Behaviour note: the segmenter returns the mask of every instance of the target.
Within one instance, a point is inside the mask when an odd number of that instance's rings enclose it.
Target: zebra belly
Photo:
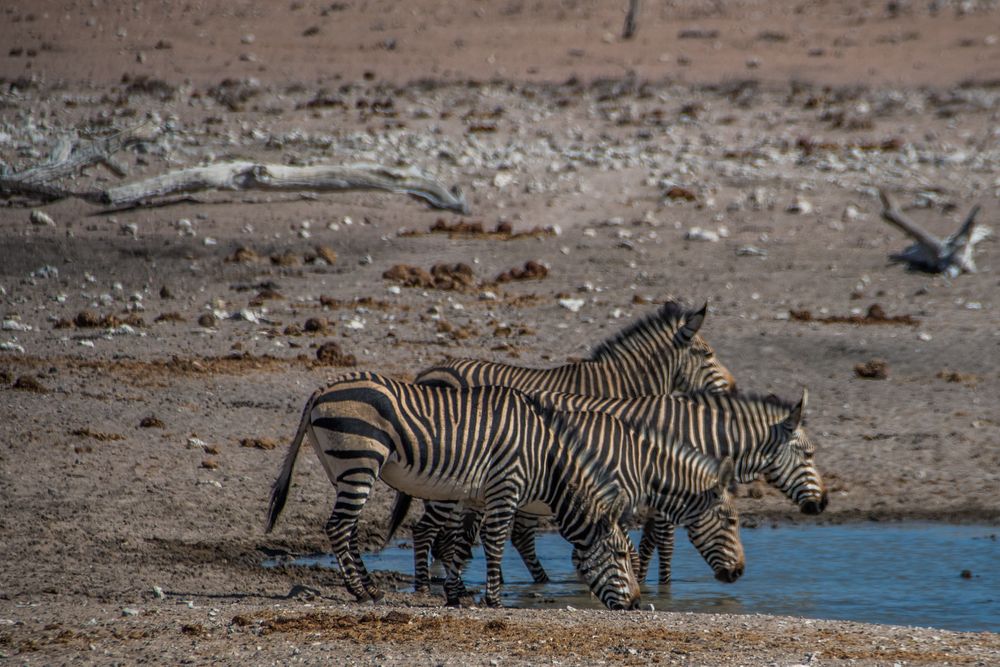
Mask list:
[[[518,507],[518,512],[540,517],[545,517],[553,515],[551,508],[545,503],[541,501],[533,501]]]
[[[393,461],[389,461],[382,467],[380,476],[388,485],[411,496],[427,500],[457,500],[478,499],[481,495],[480,485],[473,480],[453,477],[436,476],[418,472],[415,468]]]

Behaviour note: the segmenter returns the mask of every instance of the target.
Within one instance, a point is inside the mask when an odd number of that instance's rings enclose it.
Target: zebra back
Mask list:
[[[704,320],[707,306],[691,311],[672,299],[653,313],[633,323],[595,347],[588,360],[544,369],[528,368],[497,362],[463,359],[449,360],[418,375],[417,383],[458,387],[489,385],[514,387],[524,391],[547,390],[605,396],[626,396],[699,390],[726,391],[734,385],[730,372],[716,359],[713,348],[697,333]]]

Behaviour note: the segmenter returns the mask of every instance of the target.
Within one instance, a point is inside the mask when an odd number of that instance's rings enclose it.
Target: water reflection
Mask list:
[[[916,523],[870,523],[838,526],[804,525],[742,531],[747,560],[747,572],[736,584],[719,583],[694,548],[679,536],[673,562],[673,583],[664,589],[655,584],[656,563],[651,564],[649,581],[643,586],[643,602],[662,610],[720,613],[764,613],[970,630],[1000,631],[1000,581],[993,572],[1000,560],[998,527]],[[553,533],[540,535],[536,549],[553,582],[536,586],[511,546],[504,555],[504,603],[510,606],[540,608],[551,607],[602,608],[571,569],[569,544]],[[364,555],[369,568],[412,573],[412,551],[402,543],[380,553]],[[480,549],[464,576],[470,588],[481,588],[486,578]],[[300,559],[301,565],[317,563]],[[440,577],[440,568],[431,571]]]

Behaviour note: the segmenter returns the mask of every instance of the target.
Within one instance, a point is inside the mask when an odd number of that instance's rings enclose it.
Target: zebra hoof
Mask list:
[[[482,602],[483,606],[490,608],[502,608],[502,605],[499,599],[495,599],[484,596]]]
[[[533,576],[534,584],[546,584],[550,582],[550,579],[546,573],[541,573],[541,575]]]
[[[476,608],[477,606],[474,600],[468,596],[460,596],[453,598],[448,598],[445,605],[446,607],[457,608]]]
[[[414,593],[430,593],[430,588],[429,584],[423,583],[419,583],[414,585]]]

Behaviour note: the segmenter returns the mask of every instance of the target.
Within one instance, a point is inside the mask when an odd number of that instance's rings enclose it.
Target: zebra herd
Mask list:
[[[533,369],[477,360],[454,360],[422,372],[412,384],[369,372],[353,372],[312,393],[272,491],[266,529],[270,533],[287,499],[297,452],[307,435],[337,493],[325,530],[342,570],[347,589],[360,601],[380,599],[383,594],[366,571],[356,539],[357,521],[377,478],[397,489],[388,535],[400,526],[413,497],[424,499],[425,512],[413,530],[416,589],[428,589],[431,552],[444,563],[446,603],[456,606],[465,592],[461,576],[478,535],[485,551],[487,578],[483,604],[499,606],[502,581],[500,562],[506,542],[510,538],[537,583],[548,579],[534,549],[539,517],[551,516],[560,534],[573,545],[573,564],[595,595],[610,609],[635,608],[652,554],[659,550],[659,583],[669,582],[675,527],[681,525],[720,581],[735,582],[746,566],[730,487],[762,477],[809,514],[819,514],[828,503],[825,487],[813,460],[815,447],[802,426],[806,394],[797,402],[735,393],[735,381],[698,332],[706,315],[672,300],[597,346],[589,359],[549,369]],[[621,526],[639,515],[648,515],[637,551]]]

